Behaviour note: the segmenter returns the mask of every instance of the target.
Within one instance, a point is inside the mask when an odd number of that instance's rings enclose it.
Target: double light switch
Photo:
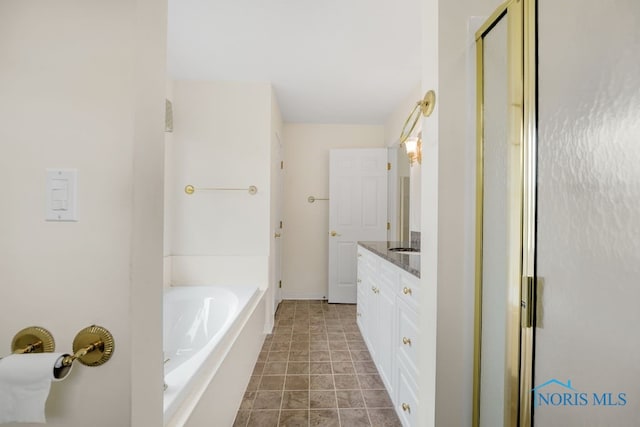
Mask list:
[[[45,219],[48,221],[77,221],[77,170],[73,169],[46,169],[46,214]]]

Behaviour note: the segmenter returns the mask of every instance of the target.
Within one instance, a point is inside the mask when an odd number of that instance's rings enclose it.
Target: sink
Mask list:
[[[387,250],[397,253],[404,254],[419,255],[420,253],[420,249],[416,248],[408,247],[393,247],[395,248],[390,248]]]

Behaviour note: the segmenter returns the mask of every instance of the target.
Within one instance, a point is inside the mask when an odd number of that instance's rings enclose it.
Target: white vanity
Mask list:
[[[420,256],[415,254],[404,254],[388,251],[395,246],[393,242],[359,242],[357,252],[358,277],[357,282],[357,322],[368,348],[391,398],[400,420],[405,427],[417,425],[418,400],[417,378],[419,374],[417,367],[418,316],[419,312],[418,301],[420,278]]]

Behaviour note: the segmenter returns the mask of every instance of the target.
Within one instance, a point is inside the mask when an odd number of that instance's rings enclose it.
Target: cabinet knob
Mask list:
[[[376,292],[376,288],[373,286],[372,285],[371,290],[375,293]]]
[[[412,291],[411,288],[405,287],[403,289],[403,294],[408,295],[412,295]]]
[[[406,403],[402,403],[402,405],[401,406],[403,411],[407,412],[411,412],[410,405]]]
[[[411,339],[406,337],[404,337],[403,336],[402,341],[404,345],[408,345],[411,346]]]

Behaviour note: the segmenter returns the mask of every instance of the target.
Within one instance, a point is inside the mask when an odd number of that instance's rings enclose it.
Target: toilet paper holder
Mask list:
[[[11,344],[12,354],[42,353],[51,352],[55,351],[55,341],[51,333],[45,328],[37,326],[32,326],[23,329],[16,334],[13,339]]]
[[[76,359],[86,366],[99,366],[107,362],[111,357],[115,348],[114,336],[105,328],[94,324],[78,332],[73,342],[73,354],[64,354],[54,367],[54,376],[59,379],[66,377]],[[55,348],[55,342],[51,333],[43,327],[33,326],[19,331],[14,337],[12,344],[12,353],[19,354],[53,352]]]
[[[73,342],[73,355],[66,355],[61,363],[65,366],[71,366],[76,359],[85,366],[99,366],[107,362],[112,356],[115,346],[113,335],[105,328],[96,325],[92,325],[81,330],[76,336]]]

